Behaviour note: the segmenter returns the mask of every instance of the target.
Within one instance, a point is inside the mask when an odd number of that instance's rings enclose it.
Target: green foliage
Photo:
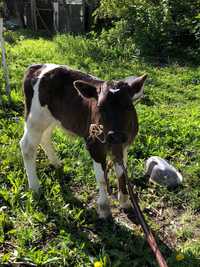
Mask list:
[[[186,0],[177,1],[165,0],[156,1],[142,0],[128,0],[124,1],[114,0],[101,0],[99,9],[96,10],[95,14],[97,18],[102,18],[115,21],[120,21],[120,23],[114,23],[114,26],[118,34],[114,36],[123,43],[128,37],[132,37],[133,42],[136,43],[137,48],[141,50],[142,55],[158,57],[162,60],[164,58],[169,55],[175,55],[180,58],[184,56],[188,59],[192,57],[193,60],[197,59],[196,62],[199,62],[200,54],[200,22],[199,18],[200,10],[200,0]]]
[[[136,107],[138,113],[140,126],[139,134],[129,151],[128,162],[128,170],[137,187],[141,206],[149,223],[156,234],[161,249],[171,267],[199,267],[200,248],[200,237],[199,233],[200,221],[199,211],[200,207],[199,197],[200,187],[199,181],[200,165],[200,129],[199,125],[200,115],[200,88],[199,84],[200,68],[181,67],[177,65],[165,67],[155,67],[142,63],[131,56],[133,47],[127,46],[127,51],[116,42],[116,49],[112,49],[111,45],[113,41],[104,31],[105,42],[93,33],[90,39],[77,36],[64,35],[58,36],[52,41],[41,38],[33,39],[20,38],[6,44],[6,48],[12,88],[12,105],[8,106],[6,97],[3,95],[3,106],[0,110],[0,265],[7,264],[17,265],[17,262],[32,263],[38,266],[68,266],[85,267],[94,266],[95,261],[105,266],[123,266],[128,267],[157,266],[144,238],[140,228],[130,222],[124,213],[119,211],[118,202],[111,199],[114,218],[113,222],[102,222],[98,220],[94,203],[97,195],[96,185],[91,161],[82,139],[66,137],[60,130],[56,130],[53,136],[53,142],[64,166],[64,172],[51,168],[42,150],[38,148],[37,169],[42,185],[42,191],[40,197],[27,189],[27,179],[24,169],[19,145],[19,141],[23,133],[23,100],[21,90],[21,84],[24,72],[29,64],[49,62],[63,64],[86,71],[103,79],[114,79],[147,73],[149,77],[145,87],[145,97]],[[174,191],[147,183],[144,177],[144,162],[146,158],[153,155],[157,155],[167,159],[180,170],[184,178],[183,184]],[[110,174],[111,183],[115,192],[117,188],[115,176]],[[185,258],[180,261],[176,260],[177,253],[182,253]],[[0,86],[4,86],[2,71],[0,68]],[[117,29],[111,29],[113,36]],[[133,227],[133,231],[129,229],[127,225]]]
[[[7,31],[4,31],[4,39],[7,43],[12,44],[16,44],[18,41],[23,40],[24,36],[23,38],[23,35],[19,35],[17,32],[9,30],[5,30]]]

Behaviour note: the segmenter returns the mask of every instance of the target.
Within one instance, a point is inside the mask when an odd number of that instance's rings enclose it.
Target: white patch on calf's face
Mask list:
[[[111,89],[113,88],[109,89],[110,92],[114,94],[120,91],[120,89]]]

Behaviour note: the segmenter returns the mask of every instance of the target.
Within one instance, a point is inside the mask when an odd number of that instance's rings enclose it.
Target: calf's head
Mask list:
[[[94,98],[96,101],[94,113],[95,119],[95,123],[102,124],[104,129],[104,133],[106,136],[106,142],[110,144],[122,144],[127,142],[128,134],[130,130],[130,127],[134,110],[133,103],[136,100],[142,97],[143,93],[143,86],[146,79],[147,75],[144,75],[139,77],[129,77],[123,80],[117,81],[105,82],[95,81],[97,80],[86,81],[78,80],[74,82],[74,86],[83,97],[88,98]]]

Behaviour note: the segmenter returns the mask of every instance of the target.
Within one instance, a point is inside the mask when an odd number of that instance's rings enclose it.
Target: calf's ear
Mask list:
[[[95,84],[90,83],[85,81],[79,80],[77,80],[73,82],[73,84],[75,88],[79,93],[81,95],[84,97],[89,98],[93,98],[97,99],[98,97],[97,89],[95,85]]]
[[[129,86],[129,93],[132,99],[132,100],[136,100],[142,97],[143,95],[143,91],[144,83],[147,77],[146,73],[145,75],[144,75],[137,77],[130,77],[126,79],[125,78],[125,82],[127,82]]]

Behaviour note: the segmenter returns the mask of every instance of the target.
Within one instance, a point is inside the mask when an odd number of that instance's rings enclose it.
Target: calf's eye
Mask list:
[[[131,104],[126,106],[126,110],[129,111],[133,110],[133,105]]]

